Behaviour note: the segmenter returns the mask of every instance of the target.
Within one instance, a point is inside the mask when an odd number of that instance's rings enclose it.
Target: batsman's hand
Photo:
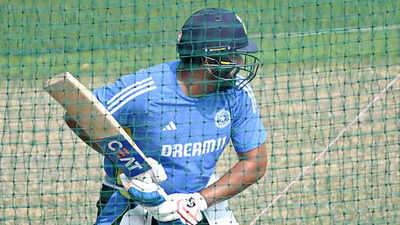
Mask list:
[[[163,168],[158,162],[151,158],[149,158],[149,162],[152,167],[152,169],[143,174],[130,179],[124,174],[121,174],[120,177],[121,182],[125,189],[128,193],[128,197],[143,206],[155,206],[159,205],[164,202],[165,202],[167,194],[165,192],[159,184],[167,178],[167,177]]]
[[[205,199],[202,195],[198,193],[190,194],[182,194],[179,193],[175,194],[168,195],[165,202],[157,206],[151,207],[145,207],[150,214],[157,220],[162,222],[173,221],[177,224],[194,225],[198,224],[203,218],[202,211],[208,208],[207,203]]]
[[[148,162],[152,168],[152,169],[146,172],[142,175],[139,175],[134,178],[141,179],[147,179],[150,177],[151,180],[156,183],[159,184],[166,180],[167,178],[167,176],[164,169],[162,165],[152,158],[148,158]]]
[[[177,211],[183,221],[187,224],[191,225],[195,225],[200,222],[203,218],[202,214],[201,212],[208,208],[207,202],[205,198],[199,193],[195,193],[193,194],[174,194],[169,197],[171,198],[175,198],[177,202]]]
[[[165,201],[166,194],[164,190],[158,185],[160,184],[155,183],[150,179],[145,179],[145,180],[133,178],[129,179],[125,174],[121,174],[120,179],[125,189],[129,193],[129,198],[133,200],[139,204],[145,206],[155,206],[159,205]]]

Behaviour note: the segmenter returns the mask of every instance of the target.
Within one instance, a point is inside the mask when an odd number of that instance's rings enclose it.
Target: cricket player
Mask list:
[[[146,156],[152,158],[167,176],[166,180],[159,184],[141,180],[129,179],[105,156],[104,167],[106,175],[97,205],[98,213],[97,224],[209,224],[238,224],[226,200],[239,193],[262,177],[265,173],[267,162],[267,155],[264,143],[267,135],[260,119],[254,94],[249,83],[256,75],[260,60],[251,54],[258,51],[257,45],[248,38],[245,26],[240,18],[234,12],[219,8],[207,8],[196,12],[185,22],[178,36],[177,45],[179,60],[160,64],[123,76],[118,80],[95,90],[94,94],[128,132]],[[238,162],[219,179],[214,175],[216,163],[230,140],[238,156]],[[70,127],[74,128],[73,121],[67,121]]]

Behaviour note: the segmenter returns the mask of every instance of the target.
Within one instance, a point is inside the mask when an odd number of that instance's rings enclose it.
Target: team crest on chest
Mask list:
[[[224,109],[222,109],[217,112],[215,116],[215,125],[219,128],[224,128],[230,124],[231,120],[230,116],[230,112]]]

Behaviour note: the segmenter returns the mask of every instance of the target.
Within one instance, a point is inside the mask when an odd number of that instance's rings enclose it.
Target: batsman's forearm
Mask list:
[[[254,183],[264,175],[266,170],[267,160],[266,154],[262,153],[255,156],[248,156],[247,158],[240,161],[236,164],[223,176],[214,184],[200,191],[200,192],[205,198],[209,206],[221,201],[228,199],[239,193]],[[261,147],[261,151],[265,152],[265,147]]]
[[[214,184],[204,189],[200,192],[206,199],[209,206],[221,201],[228,199],[239,193],[249,186],[257,181],[264,173],[259,170],[256,163],[250,162],[244,160],[239,162],[227,173],[223,176]]]

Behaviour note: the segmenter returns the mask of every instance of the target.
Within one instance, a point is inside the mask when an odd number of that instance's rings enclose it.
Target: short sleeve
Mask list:
[[[236,152],[241,153],[247,152],[259,146],[264,143],[267,137],[267,132],[263,125],[259,114],[255,97],[253,92],[250,86],[246,85],[244,88],[236,92],[234,101],[235,103],[233,108],[232,121],[232,132],[231,136],[232,142],[235,148]]]
[[[113,116],[119,123],[122,127],[128,126],[129,124],[129,110],[130,104],[126,104],[122,106],[124,107],[119,107],[120,103],[119,102],[118,97],[123,90],[126,89],[126,86],[122,79],[120,79],[112,83],[104,86],[94,90],[93,93],[95,96],[105,107]]]

